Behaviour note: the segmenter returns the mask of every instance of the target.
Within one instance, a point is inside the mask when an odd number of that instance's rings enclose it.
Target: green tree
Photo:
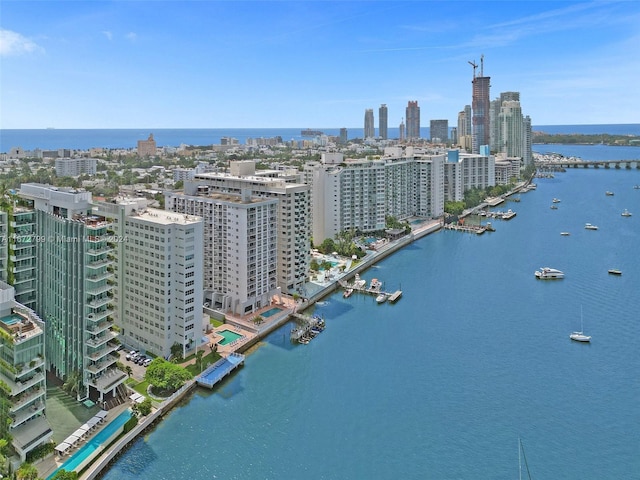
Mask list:
[[[34,465],[25,461],[18,469],[15,473],[16,480],[38,480],[38,471]]]
[[[167,361],[162,358],[158,357],[151,362],[146,371],[145,376],[145,380],[158,389],[162,391],[174,391],[181,387],[185,382],[194,377],[186,369],[176,364]]]
[[[127,365],[125,368],[125,372],[127,373],[128,377],[132,377],[131,376],[133,372],[133,371],[131,366]]]
[[[183,347],[177,342],[175,342],[170,348],[171,353],[172,357],[178,360],[179,362],[183,357]]]
[[[199,365],[200,369],[201,372],[202,370],[202,359],[204,355],[204,350],[202,349],[198,349],[196,352],[195,356],[196,358],[196,364]]]
[[[149,415],[151,412],[152,408],[152,404],[150,399],[149,398],[145,398],[145,400],[137,405],[138,405],[138,411],[140,415],[145,416]]]

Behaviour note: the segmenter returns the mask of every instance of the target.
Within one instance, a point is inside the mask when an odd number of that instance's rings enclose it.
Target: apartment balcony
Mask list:
[[[90,325],[87,326],[86,330],[92,334],[93,335],[97,335],[105,331],[109,330],[114,326],[114,322],[109,320],[108,320],[106,321],[105,321]]]
[[[94,287],[90,287],[86,289],[86,293],[97,296],[107,293],[113,288],[111,285],[105,284],[103,285],[99,285]]]
[[[95,256],[103,254],[112,251],[112,248],[105,246],[101,246],[103,247],[95,248],[90,248],[86,250],[86,253],[92,256]]]
[[[110,341],[115,339],[117,337],[117,333],[110,330],[103,335],[97,336],[93,336],[85,342],[89,347],[96,348],[100,347]],[[119,345],[114,342],[115,349]]]
[[[100,259],[86,264],[86,267],[92,269],[98,269],[109,265],[113,263],[112,259],[107,258],[105,259]]]
[[[23,365],[21,369],[16,376],[18,380],[22,378],[27,376],[38,369],[44,366],[44,358],[37,357],[33,359],[28,363]]]
[[[108,295],[104,295],[103,297],[95,298],[87,302],[87,305],[92,308],[95,309],[108,305],[112,300]],[[109,289],[111,288],[109,285]]]
[[[119,357],[114,355],[107,355],[104,359],[100,361],[90,365],[86,368],[89,372],[95,375],[105,370],[112,365],[115,364]]]
[[[28,420],[29,420],[35,416],[39,415],[44,411],[45,407],[45,403],[42,401],[36,401],[33,405],[16,413],[16,414],[11,416],[13,420],[11,426],[13,429]]]
[[[98,311],[95,311],[87,315],[88,320],[93,322],[97,322],[105,318],[109,315],[113,313],[115,309],[113,307],[109,306],[106,309]]]
[[[30,403],[39,398],[44,396],[46,392],[45,386],[39,386],[21,394],[14,398],[14,402],[10,409],[10,413],[13,413],[19,411]]]
[[[36,373],[34,376],[24,382],[19,380],[14,381],[5,382],[11,389],[11,395],[14,396],[19,394],[27,390],[35,385],[45,381],[45,375],[42,373]]]
[[[97,362],[109,354],[115,351],[118,345],[114,343],[107,343],[105,348],[100,349],[87,354],[87,358],[92,361]]]
[[[86,277],[87,280],[91,282],[97,282],[108,279],[109,278],[113,276],[113,272],[111,272],[106,271],[101,273],[92,275]]]

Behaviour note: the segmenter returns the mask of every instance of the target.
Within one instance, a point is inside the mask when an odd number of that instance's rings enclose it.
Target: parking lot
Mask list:
[[[132,374],[131,377],[138,381],[142,381],[144,378],[146,370],[146,367],[136,364],[134,361],[125,359],[130,352],[131,351],[123,349],[118,352],[120,356],[120,361],[125,367],[129,366],[132,370]]]

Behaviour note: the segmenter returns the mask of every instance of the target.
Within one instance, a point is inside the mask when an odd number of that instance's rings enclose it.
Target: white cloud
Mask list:
[[[124,35],[126,36],[124,37],[133,42],[137,39],[137,34],[133,32],[131,32]]]
[[[112,32],[108,31],[103,31],[102,33],[104,34],[106,38],[110,41],[112,40],[113,36]]]
[[[0,56],[20,55],[29,53],[45,51],[44,49],[31,40],[16,32],[10,30],[0,29]]]

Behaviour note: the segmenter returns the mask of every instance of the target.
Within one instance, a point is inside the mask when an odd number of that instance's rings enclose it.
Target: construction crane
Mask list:
[[[476,76],[476,72],[477,64],[475,62],[469,61],[468,62],[473,68],[473,77],[475,80]]]

